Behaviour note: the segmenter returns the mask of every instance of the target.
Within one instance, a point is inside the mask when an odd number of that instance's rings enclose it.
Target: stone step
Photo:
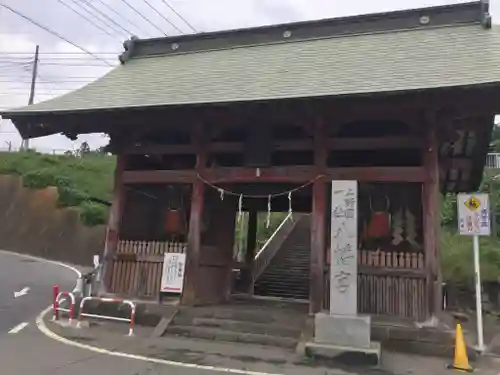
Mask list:
[[[244,333],[249,333],[293,338],[298,339],[301,333],[301,325],[289,326],[283,326],[278,323],[272,324],[267,324],[246,322],[224,319],[202,318],[194,318],[189,325],[198,327],[217,328],[228,331]]]
[[[309,292],[309,288],[290,288],[275,286],[265,285],[267,286],[256,286],[255,289],[255,293],[271,293],[274,295],[279,296],[278,293],[282,293],[284,297],[287,296],[301,295],[305,295],[308,296]]]
[[[262,274],[259,278],[260,279],[261,279],[274,276],[276,277],[280,277],[281,279],[292,280],[308,280],[309,278],[309,272],[297,271],[293,271],[285,272],[284,270],[272,268],[273,269],[268,270]]]
[[[270,264],[266,270],[271,268],[275,269],[279,269],[284,271],[288,268],[298,268],[308,270],[309,268],[309,262],[285,261],[275,260],[275,262]]]
[[[263,281],[255,285],[256,289],[258,287],[266,289],[271,289],[287,291],[308,291],[309,289],[309,284],[307,283],[295,284],[282,284],[274,283],[267,281]]]
[[[266,270],[265,270],[263,274],[267,274],[272,273],[280,274],[284,276],[286,275],[290,275],[292,276],[297,275],[303,277],[308,276],[309,274],[309,268],[302,268],[290,267],[287,269],[286,267],[278,266],[271,266]]]
[[[255,295],[259,296],[268,297],[284,298],[288,299],[301,300],[308,300],[309,296],[309,293],[294,293],[294,294],[281,291],[266,290],[264,291],[255,291]]]
[[[201,339],[232,342],[238,342],[250,344],[256,344],[268,346],[275,346],[294,350],[299,340],[290,337],[286,337],[249,333],[235,332],[217,328],[213,328],[190,326],[182,326],[172,325],[167,330],[167,334],[172,335],[178,335],[186,337]]]
[[[282,322],[292,322],[286,324],[291,326],[302,319],[302,314],[292,314],[288,311],[283,311],[279,309],[274,309],[266,308],[266,310],[242,310],[246,307],[242,305],[241,309],[231,308],[226,309],[219,307],[215,308],[211,307],[203,307],[186,309],[177,314],[174,320],[174,324],[178,321],[187,324],[196,318],[201,318],[227,320],[238,321],[250,323],[269,324],[274,324]]]

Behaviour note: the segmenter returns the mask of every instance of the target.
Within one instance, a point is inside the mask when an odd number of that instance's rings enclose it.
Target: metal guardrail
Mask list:
[[[130,324],[128,336],[133,336],[134,333],[135,323],[136,306],[135,303],[129,300],[125,300],[112,298],[90,297],[84,297],[81,301],[79,309],[77,327],[81,327],[82,317],[87,317],[99,319],[111,320],[125,322],[129,322]],[[85,313],[83,312],[85,303],[92,300],[103,302],[114,303],[119,303],[129,305],[131,310],[130,318],[126,318],[110,316],[95,314]]]
[[[53,320],[59,320],[59,312],[69,312],[69,323],[71,324],[73,320],[74,316],[75,306],[75,297],[73,293],[64,291],[62,292],[58,292],[58,288],[56,285],[54,288],[54,293],[57,293],[55,298],[53,302]],[[60,303],[68,296],[71,303],[69,308],[60,307]]]

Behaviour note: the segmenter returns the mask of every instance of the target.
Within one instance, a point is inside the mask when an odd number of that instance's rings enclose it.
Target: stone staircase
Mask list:
[[[167,329],[165,335],[171,335],[200,339],[262,345],[280,347],[288,349],[295,349],[299,341],[306,322],[308,305],[300,303],[286,303],[278,301],[262,301],[240,299],[224,305],[180,308],[177,314]]]
[[[309,296],[309,277],[310,255],[310,215],[302,215],[296,225],[263,273],[257,278],[254,289],[254,294],[258,296],[277,297],[292,299],[308,300]]]

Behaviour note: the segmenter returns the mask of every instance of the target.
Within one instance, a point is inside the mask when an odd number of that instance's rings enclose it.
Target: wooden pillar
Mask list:
[[[201,248],[201,229],[204,201],[205,184],[197,178],[193,184],[191,205],[188,238],[187,245],[186,268],[183,292],[181,300],[182,304],[188,305],[192,305],[196,304],[197,298],[197,282],[199,275],[199,264]]]
[[[205,195],[205,184],[197,177],[192,185],[192,193],[189,226],[187,245],[186,264],[186,269],[181,303],[187,305],[195,305],[198,299],[198,284],[200,265],[201,241],[202,220]],[[203,127],[200,125],[194,129],[193,138],[193,142],[197,151],[196,171],[201,174],[206,166],[207,157],[205,144],[203,136]]]
[[[247,234],[247,238],[245,258],[245,288],[249,294],[253,294],[254,292],[253,274],[254,264],[254,260],[257,242],[257,212],[253,210],[249,211],[248,218]]]
[[[117,156],[114,178],[114,183],[112,203],[109,213],[108,223],[106,231],[102,276],[102,281],[100,285],[99,294],[103,295],[111,292],[113,272],[113,258],[116,251],[119,239],[119,230],[124,201],[124,186],[122,180],[123,173],[125,169],[126,157],[122,154]]]
[[[310,287],[309,298],[310,302],[309,309],[310,313],[316,313],[322,310],[324,295],[324,282],[325,238],[326,190],[324,178],[319,178],[313,182],[312,191],[312,206],[311,229],[311,246],[310,269]],[[327,150],[325,140],[324,127],[322,122],[318,122],[314,128],[315,167],[319,175],[325,172],[327,165]]]
[[[427,124],[426,139],[426,148],[423,156],[424,165],[428,175],[426,180],[423,184],[422,194],[423,220],[423,229],[425,256],[425,260],[427,275],[427,297],[428,314],[433,315],[438,314],[441,310],[442,306],[441,299],[441,275],[439,263],[439,230],[440,226],[439,211],[439,176],[438,153],[438,146],[435,129],[435,123],[432,122]]]
[[[326,198],[326,189],[324,181],[321,177],[313,183],[312,213],[311,224],[311,247],[310,270],[310,313],[316,313],[322,310],[324,295],[324,270],[325,248],[325,220]]]

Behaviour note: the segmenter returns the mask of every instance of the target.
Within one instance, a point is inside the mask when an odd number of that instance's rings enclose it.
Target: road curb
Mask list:
[[[195,369],[204,371],[219,372],[223,372],[232,374],[249,375],[284,375],[276,373],[269,373],[229,368],[218,367],[184,362],[179,362],[138,355],[108,350],[106,349],[84,344],[74,341],[68,339],[55,333],[48,328],[44,321],[45,316],[52,311],[53,307],[50,305],[39,314],[36,319],[36,325],[40,332],[47,337],[65,345],[70,346],[100,354],[151,363],[168,366]],[[4,250],[0,250],[0,253],[3,253],[53,264],[69,269],[76,273],[79,278],[83,274],[76,267],[60,262]]]
[[[261,372],[237,369],[211,366],[194,364],[193,363],[179,362],[155,358],[109,350],[85,344],[70,340],[55,333],[48,328],[44,321],[45,316],[53,309],[50,305],[49,307],[42,311],[36,319],[36,324],[38,328],[45,336],[61,343],[67,345],[105,355],[141,361],[151,363],[175,367],[181,367],[207,371],[246,375],[284,375],[282,374]]]

